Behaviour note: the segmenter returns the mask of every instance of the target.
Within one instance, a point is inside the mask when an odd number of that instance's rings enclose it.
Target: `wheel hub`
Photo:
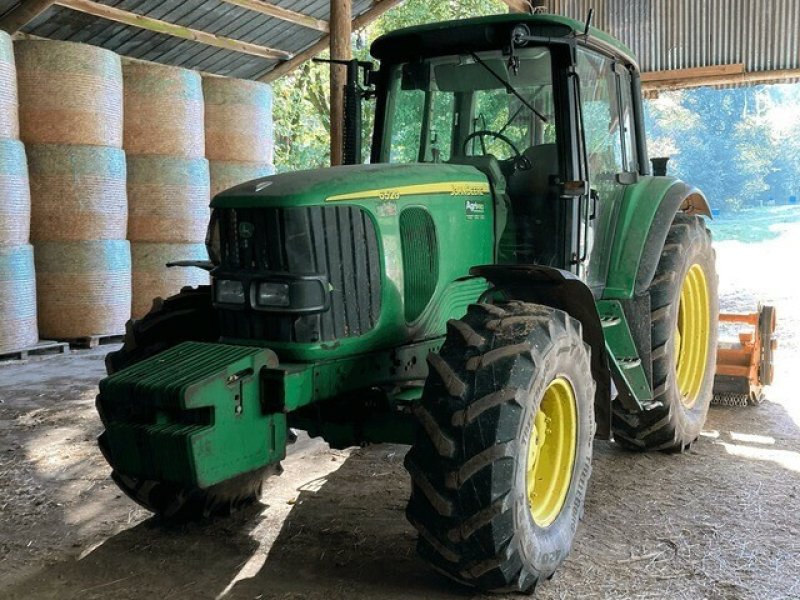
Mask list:
[[[679,304],[677,328],[675,334],[676,378],[682,402],[688,408],[693,407],[697,399],[705,377],[710,331],[709,292],[705,272],[699,264],[694,264],[687,273],[681,288]]]
[[[538,411],[533,420],[528,451],[526,481],[529,506],[534,522],[541,527],[547,527],[557,518],[563,508],[572,478],[577,442],[577,410],[574,390],[569,382],[563,378],[557,378],[551,382],[545,391]]]

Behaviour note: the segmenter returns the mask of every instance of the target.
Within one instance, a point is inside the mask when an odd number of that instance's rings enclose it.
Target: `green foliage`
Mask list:
[[[660,98],[646,102],[647,125],[650,156],[671,156],[670,173],[701,188],[707,195],[713,206],[725,212],[772,204],[785,204],[791,195],[800,195],[800,86],[787,84],[722,90],[702,89],[663,93]]]
[[[291,74],[274,83],[275,157],[276,168],[281,172],[318,168],[330,164],[329,71],[328,66],[309,62]],[[499,0],[446,0],[435,2],[427,0],[409,0],[402,5],[392,10],[363,31],[354,36],[354,56],[367,60],[369,44],[382,34],[405,27],[427,23],[507,12],[507,6]],[[371,123],[374,114],[372,103],[366,103],[364,114],[364,122]],[[368,152],[370,129],[365,127],[365,156]]]

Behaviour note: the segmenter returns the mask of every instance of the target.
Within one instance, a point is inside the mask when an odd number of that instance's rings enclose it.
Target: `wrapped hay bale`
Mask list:
[[[133,318],[140,318],[149,312],[155,298],[166,298],[177,293],[185,286],[207,285],[209,281],[209,273],[198,268],[189,268],[179,267],[167,268],[166,263],[183,260],[208,260],[208,255],[204,244],[178,244],[135,242],[131,244],[132,263],[133,267],[132,286],[133,293],[132,308]]]
[[[219,193],[237,185],[274,174],[275,170],[271,164],[246,162],[222,161],[217,161],[213,160],[209,162],[211,189],[211,196],[212,198]]]
[[[36,279],[38,302],[39,329],[42,337],[54,339],[74,339],[97,335],[117,335],[124,332],[126,322],[130,318],[131,296],[131,263],[129,242],[122,240],[100,240],[75,242],[41,242],[36,244],[35,251]]]
[[[95,146],[34,144],[28,146],[28,154],[32,212],[31,221],[31,237],[33,241],[68,241],[122,239],[126,238],[127,222],[126,167],[124,152],[117,148]]]
[[[19,134],[17,85],[13,47],[10,36],[5,32],[0,30],[0,138],[17,138]]]
[[[273,163],[272,89],[269,85],[253,81],[218,77],[203,77],[203,90],[205,106],[205,121],[206,155],[210,160],[235,161],[262,163]]]
[[[33,247],[27,244],[15,246],[0,246],[0,352],[17,351],[38,343],[36,303],[36,281],[34,267]]]
[[[27,144],[73,144],[122,147],[122,75],[120,57],[114,53],[94,46],[70,42],[41,40],[22,40],[14,43],[19,93],[20,138]]]
[[[129,155],[170,155],[199,158],[205,156],[204,125],[204,112],[201,77],[198,73],[185,69],[147,63],[127,63],[123,68],[124,86],[124,148]]]
[[[13,246],[27,244],[29,240],[31,206],[25,148],[22,142],[9,139],[0,139],[0,246],[6,245]]]
[[[140,242],[173,242],[198,243],[204,240],[209,217],[210,190],[208,161],[203,158],[187,158],[171,156],[138,156],[128,155],[128,197],[129,205],[128,240]]]

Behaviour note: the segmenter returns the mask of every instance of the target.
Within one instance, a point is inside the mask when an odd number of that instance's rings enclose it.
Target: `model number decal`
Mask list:
[[[383,190],[378,193],[378,198],[381,200],[398,200],[401,196],[401,192],[398,190]]]
[[[486,187],[479,184],[472,185],[470,184],[454,184],[452,187],[452,191],[451,195],[456,196],[479,196],[487,194]]]

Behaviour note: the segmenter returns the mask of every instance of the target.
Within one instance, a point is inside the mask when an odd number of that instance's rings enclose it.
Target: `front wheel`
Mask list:
[[[531,304],[512,302],[495,305],[472,305],[463,319],[449,322],[447,338],[440,352],[429,357],[430,371],[421,402],[416,411],[420,426],[417,439],[405,460],[412,479],[412,494],[406,511],[410,522],[419,531],[418,550],[423,559],[440,572],[460,582],[488,591],[532,591],[540,579],[550,577],[568,554],[582,513],[591,467],[592,442],[595,428],[593,412],[595,385],[591,375],[589,350],[582,338],[580,323],[558,310]]]

